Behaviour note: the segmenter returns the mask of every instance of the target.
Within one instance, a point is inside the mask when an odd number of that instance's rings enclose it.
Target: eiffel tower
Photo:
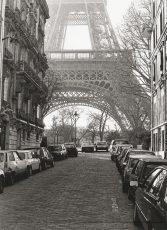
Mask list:
[[[46,115],[60,108],[72,105],[83,105],[96,108],[108,112],[123,130],[125,124],[123,124],[120,114],[122,112],[120,106],[121,106],[120,93],[122,90],[121,82],[126,81],[127,76],[130,76],[131,72],[126,65],[127,56],[130,56],[127,51],[121,50],[110,20],[107,10],[107,4],[106,0],[47,0],[50,11],[50,19],[47,24],[46,31],[46,36],[45,51],[47,55],[49,65],[53,70],[56,78],[57,78],[61,81],[62,85],[55,93],[51,103],[50,108]],[[84,25],[88,27],[89,31],[92,49],[90,50],[65,50],[64,47],[67,30],[68,26],[74,26],[76,25],[80,26]]]

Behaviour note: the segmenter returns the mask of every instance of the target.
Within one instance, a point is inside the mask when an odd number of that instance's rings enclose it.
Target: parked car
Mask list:
[[[52,155],[54,159],[54,161],[67,158],[68,157],[67,152],[67,151],[64,144],[58,144],[56,145],[52,145],[48,146],[48,149],[49,151]]]
[[[124,169],[124,172],[122,176],[122,190],[123,192],[127,192],[130,186],[130,176],[133,169],[133,168],[138,161],[140,159],[149,158],[153,157],[152,158],[158,159],[159,158],[150,154],[143,154],[145,155],[139,154],[130,154],[128,160],[128,161]]]
[[[29,175],[29,171],[26,162],[21,160],[21,159],[19,156],[17,151],[15,150],[6,150],[2,151],[1,149],[0,154],[0,160],[1,158],[0,165],[0,169],[4,172],[5,178],[5,182],[9,184],[9,185],[13,185],[15,181],[16,176],[21,175],[25,175],[26,179]]]
[[[115,160],[116,166],[119,172],[121,172],[121,162],[124,157],[126,154],[126,152],[130,149],[128,148],[124,148],[120,153],[118,156],[116,156]]]
[[[53,167],[54,167],[54,161],[53,157],[49,151],[48,151],[46,147],[36,147],[32,148],[28,148],[24,150],[31,150],[36,156],[36,157],[40,159],[40,164],[43,170],[45,170],[48,166]]]
[[[144,184],[140,184],[136,191],[136,198],[134,208],[133,216],[133,220],[134,224],[139,224],[139,222],[141,222],[145,230],[163,230],[167,229],[167,166],[160,166],[156,168],[148,175],[148,176],[143,183]]]
[[[41,171],[41,165],[40,160],[34,152],[30,150],[18,150],[17,152],[21,159],[25,161],[26,161],[27,166],[29,174],[29,176],[31,176],[33,172],[34,173],[36,171]]]
[[[126,139],[114,139],[116,140],[112,140],[110,145],[110,149],[109,147],[111,154],[114,150],[115,151],[116,144],[117,145],[119,145],[130,144],[128,140]]]
[[[147,154],[155,156],[155,153],[151,151],[144,150],[134,149],[128,149],[128,150],[125,155],[122,159],[120,163],[120,171],[122,176],[124,172],[124,169],[126,166],[130,155],[134,155],[136,154],[140,155],[139,154],[143,155]]]
[[[78,151],[75,145],[75,143],[71,142],[70,143],[66,143],[64,144],[67,152],[68,157],[74,156],[75,157],[79,156],[78,155]]]
[[[114,151],[112,151],[110,152],[111,156],[111,160],[114,161],[116,161],[116,158],[120,155],[124,148],[125,149],[133,148],[134,147],[130,144],[119,144],[115,146]]]
[[[138,186],[141,186],[148,175],[152,170],[158,166],[163,165],[167,165],[167,160],[165,159],[160,159],[156,157],[152,158],[145,158],[139,159],[132,170],[132,171],[129,178],[130,182],[130,186],[128,192],[128,197],[131,201],[135,201],[135,193]]]
[[[0,193],[3,193],[4,189],[5,181],[5,175],[3,170],[0,170]],[[1,158],[0,161],[1,163]],[[0,157],[1,157],[1,156],[0,155]]]
[[[91,142],[83,142],[81,146],[81,152],[94,152],[94,144]]]
[[[96,152],[99,150],[104,150],[108,152],[108,145],[106,141],[98,141],[95,145]]]

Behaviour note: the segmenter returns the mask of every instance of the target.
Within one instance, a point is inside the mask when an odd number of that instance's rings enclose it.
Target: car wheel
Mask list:
[[[8,185],[14,185],[15,181],[15,175],[13,173],[8,177],[7,181]]]
[[[0,178],[0,193],[3,193],[4,189],[4,180],[1,176]]]
[[[140,224],[140,220],[138,215],[137,208],[136,204],[134,205],[133,216],[133,222],[135,225],[139,225]]]

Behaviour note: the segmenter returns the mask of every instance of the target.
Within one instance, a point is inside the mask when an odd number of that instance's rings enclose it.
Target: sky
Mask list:
[[[87,27],[77,28],[77,26],[68,29],[67,32],[65,45],[64,49],[91,49],[91,46],[89,37],[89,33],[87,29]],[[132,0],[107,0],[107,8],[109,16],[113,27],[115,30],[117,26],[120,25],[123,18],[123,16],[126,12]],[[83,127],[86,125],[88,116],[87,115],[89,112],[90,108],[84,107],[82,107],[83,112],[79,119],[77,123],[77,125]],[[46,128],[50,128],[52,123],[52,118],[54,114],[57,115],[59,114],[56,112],[50,115],[44,119],[45,127]],[[114,129],[114,124],[115,122],[111,119],[109,122],[109,126]]]

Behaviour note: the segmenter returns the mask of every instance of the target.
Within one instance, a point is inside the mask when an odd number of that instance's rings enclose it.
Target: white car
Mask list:
[[[13,185],[15,181],[15,177],[21,174],[24,174],[28,179],[29,173],[26,162],[21,160],[20,156],[18,154],[17,150],[1,150],[0,153],[0,169],[4,172],[5,176],[5,183],[6,181],[9,185]]]
[[[18,150],[18,152],[17,150],[18,154],[22,160],[23,161],[25,161],[29,172],[29,176],[31,176],[33,172],[37,171],[41,171],[42,170],[40,162],[40,159],[38,158],[37,157],[33,151],[29,150]]]

